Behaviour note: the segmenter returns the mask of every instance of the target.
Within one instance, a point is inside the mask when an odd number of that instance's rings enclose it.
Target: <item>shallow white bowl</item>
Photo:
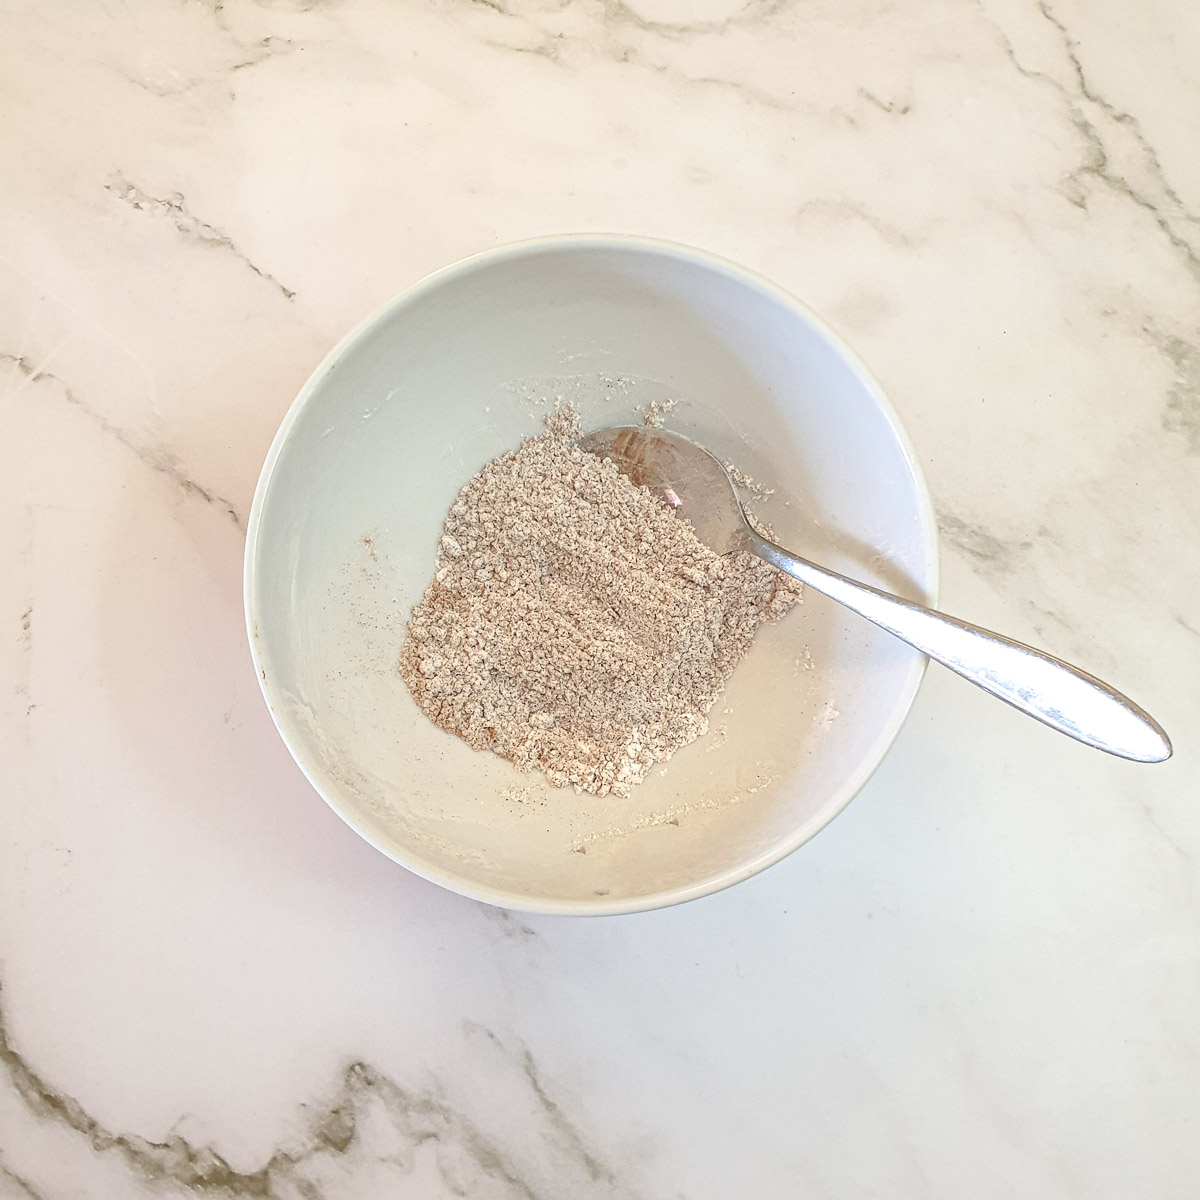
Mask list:
[[[396,670],[407,614],[431,579],[440,526],[457,491],[486,461],[541,430],[541,417],[561,397],[580,408],[586,428],[633,422],[651,401],[678,399],[666,422],[776,490],[772,498],[751,504],[785,545],[844,572],[931,603],[936,585],[936,535],[929,499],[909,444],[889,403],[854,354],[812,312],[762,278],[698,251],[642,239],[573,236],[519,244],[466,260],[425,279],[348,335],[317,369],[292,405],[267,456],[249,520],[244,595],[251,647],[264,695],[286,745],[317,790],[349,825],[395,861],[437,883],[490,903],[548,913],[620,913],[668,905],[716,891],[770,866],[816,833],[846,805],[879,763],[901,726],[923,674],[925,658],[812,592],[786,620],[763,630],[710,716],[712,730],[659,769],[626,800],[557,790],[434,727],[416,708]]]

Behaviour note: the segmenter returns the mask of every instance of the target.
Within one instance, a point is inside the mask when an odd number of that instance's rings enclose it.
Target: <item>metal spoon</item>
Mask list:
[[[869,620],[995,696],[1057,730],[1098,749],[1139,762],[1161,762],[1170,757],[1173,748],[1163,729],[1140,707],[1102,681],[1037,649],[832,572],[793,554],[758,534],[749,524],[724,466],[705,449],[679,434],[651,427],[614,427],[593,432],[580,439],[579,448],[611,460],[631,481],[658,493],[681,515],[692,523],[700,540],[722,556],[739,550],[752,553]]]

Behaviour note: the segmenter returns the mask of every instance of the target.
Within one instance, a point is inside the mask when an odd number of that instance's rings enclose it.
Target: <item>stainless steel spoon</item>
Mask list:
[[[758,534],[748,522],[724,466],[706,450],[679,434],[645,426],[607,428],[585,435],[579,442],[581,449],[609,459],[635,483],[656,492],[693,525],[700,540],[721,555],[743,550],[752,553],[881,627],[1007,703],[1083,743],[1138,763],[1165,761],[1173,751],[1164,730],[1136,704],[1100,680],[1037,649],[832,572],[795,555]]]

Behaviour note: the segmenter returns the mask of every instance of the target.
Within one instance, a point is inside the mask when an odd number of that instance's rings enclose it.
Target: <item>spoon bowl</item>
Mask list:
[[[719,554],[751,549],[746,537],[747,522],[727,470],[715,456],[686,437],[668,430],[649,427],[623,426],[594,431],[579,439],[579,448],[603,458],[609,458],[629,480],[658,494],[679,516],[688,519],[702,542]]]

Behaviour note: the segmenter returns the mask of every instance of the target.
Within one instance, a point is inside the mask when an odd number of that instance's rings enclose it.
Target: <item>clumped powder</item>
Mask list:
[[[547,432],[487,464],[459,493],[444,524],[433,582],[412,612],[400,656],[400,671],[418,705],[436,723],[478,749],[489,749],[525,771],[539,769],[551,783],[599,795],[625,795],[652,767],[708,730],[707,714],[763,621],[777,619],[799,600],[799,584],[747,553],[720,557],[700,542],[689,525],[646,489],[636,487],[610,463],[576,448],[574,415],[564,408],[547,418]]]

